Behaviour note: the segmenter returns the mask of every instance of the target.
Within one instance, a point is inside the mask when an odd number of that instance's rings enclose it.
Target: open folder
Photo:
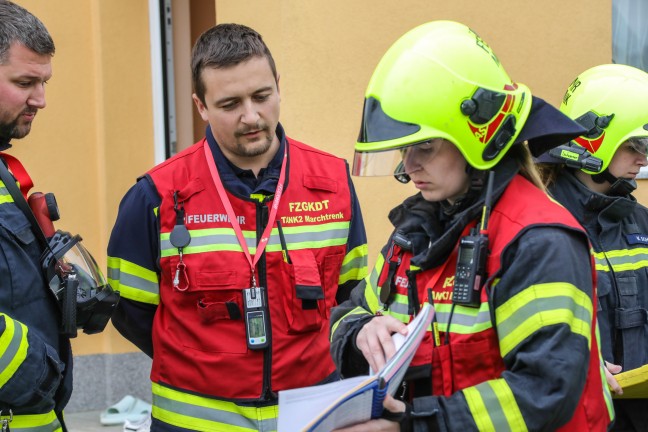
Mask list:
[[[283,431],[327,431],[348,426],[380,417],[383,409],[382,405],[386,395],[395,393],[417,349],[431,324],[434,314],[434,308],[426,302],[415,318],[408,325],[408,332],[406,336],[398,334],[392,335],[397,351],[377,373],[366,376],[359,376],[322,385],[282,391],[279,392],[279,407],[278,430]]]
[[[633,398],[648,398],[648,365],[644,365],[644,366],[614,375],[615,378],[624,391],[623,395],[612,394],[614,398],[622,399]]]

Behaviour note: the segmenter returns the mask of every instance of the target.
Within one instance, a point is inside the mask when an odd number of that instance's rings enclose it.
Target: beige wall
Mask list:
[[[83,235],[85,244],[104,269],[106,262],[106,244],[121,197],[138,176],[153,164],[152,102],[148,18],[148,2],[141,0],[17,0],[20,4],[39,17],[48,28],[56,44],[56,53],[52,61],[54,73],[46,88],[47,107],[37,114],[30,136],[15,142],[11,153],[19,157],[30,172],[37,190],[55,192],[62,216],[56,227]],[[74,352],[78,354],[127,351],[133,349],[112,327],[102,334],[90,337],[83,335],[74,341]]]
[[[451,19],[467,23],[491,45],[513,79],[529,85],[533,92],[556,105],[566,85],[583,69],[611,60],[611,0],[549,0],[541,1],[499,0],[400,0],[215,0],[217,22],[241,22],[261,31],[273,52],[281,75],[282,121],[290,136],[351,160],[359,126],[365,86],[380,57],[398,37],[418,24],[437,19]],[[147,0],[17,0],[44,21],[55,39],[57,52],[53,60],[54,76],[47,87],[48,108],[38,114],[32,133],[26,139],[16,142],[14,153],[23,160],[35,180],[37,190],[56,192],[63,218],[56,226],[79,233],[100,263],[105,268],[105,249],[120,199],[137,177],[153,164],[152,100]],[[414,191],[411,186],[403,186],[390,178],[355,178],[368,231],[371,263],[391,230],[385,218],[388,210]],[[135,349],[111,328],[103,334],[74,340],[75,354],[124,352]]]

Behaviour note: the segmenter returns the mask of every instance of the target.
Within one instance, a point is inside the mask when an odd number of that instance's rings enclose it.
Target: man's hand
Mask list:
[[[395,347],[391,335],[394,333],[407,334],[407,326],[397,319],[390,316],[376,316],[363,326],[356,339],[356,345],[368,362],[371,368],[374,372],[379,370],[383,367],[387,360],[393,356],[395,352]]]
[[[623,391],[621,387],[613,376],[613,374],[621,373],[622,367],[619,365],[612,364],[606,361],[605,364],[605,372],[607,383],[614,393],[618,395],[622,395]]]

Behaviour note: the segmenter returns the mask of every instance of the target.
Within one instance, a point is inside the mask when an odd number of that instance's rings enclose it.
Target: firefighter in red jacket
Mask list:
[[[389,397],[385,402],[384,418],[349,427],[349,431],[375,430],[510,431],[539,430],[606,431],[613,417],[610,395],[605,385],[596,335],[595,275],[586,234],[569,212],[548,198],[530,157],[582,133],[583,129],[530,92],[523,84],[512,82],[487,44],[468,27],[454,22],[440,21],[419,26],[402,37],[389,49],[377,67],[367,88],[360,139],[356,145],[355,175],[395,174],[403,182],[411,181],[420,191],[389,213],[395,229],[371,273],[332,314],[332,355],[344,377],[379,369],[394,350],[391,333],[406,331],[406,325],[426,301],[435,304],[435,320],[408,370],[400,400]]]
[[[208,126],[205,139],[149,171],[124,197],[109,245],[109,277],[124,297],[112,321],[120,332],[153,358],[152,377],[154,430],[276,430],[278,390],[327,382],[339,378],[328,349],[329,309],[348,298],[351,288],[366,275],[366,239],[362,219],[346,161],[288,138],[279,122],[279,96],[278,77],[271,54],[258,33],[245,26],[222,23],[205,32],[194,46],[192,63],[196,106]]]

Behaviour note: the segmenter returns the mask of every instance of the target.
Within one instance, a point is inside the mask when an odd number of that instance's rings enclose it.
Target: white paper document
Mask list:
[[[380,417],[382,410],[382,404],[386,394],[394,395],[418,347],[430,326],[434,315],[434,308],[426,302],[415,318],[408,325],[408,332],[406,336],[396,334],[392,336],[397,350],[395,354],[377,374],[354,377],[322,385],[282,391],[279,392],[279,411],[278,428],[279,432],[307,431],[318,432],[328,432],[334,429],[352,425]]]

